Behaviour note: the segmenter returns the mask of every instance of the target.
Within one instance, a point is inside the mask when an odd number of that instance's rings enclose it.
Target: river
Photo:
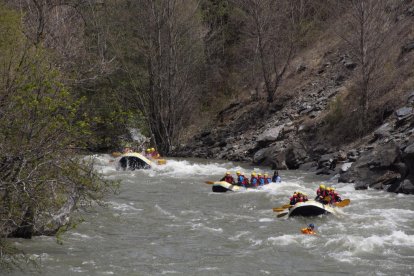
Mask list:
[[[16,240],[16,244],[30,256],[38,260],[40,275],[162,275],[166,274],[187,275],[407,275],[414,273],[414,196],[388,193],[374,190],[355,191],[352,185],[323,181],[312,174],[298,171],[281,171],[282,184],[272,184],[260,191],[212,193],[210,185],[204,184],[204,180],[217,180],[228,170],[242,170],[248,173],[254,168],[243,164],[205,160],[169,160],[167,164],[150,170],[130,171],[117,171],[107,155],[96,156],[97,168],[103,172],[107,178],[121,180],[120,193],[109,198],[106,207],[95,207],[92,211],[82,214],[86,221],[62,236],[63,245],[57,244],[55,237],[36,237],[31,240]],[[338,216],[329,215],[312,218],[278,218],[271,208],[286,204],[291,193],[300,190],[312,196],[320,183],[335,186],[343,198],[351,198],[351,205],[341,209]],[[302,235],[299,230],[310,223],[315,223],[317,236]],[[34,270],[15,271],[12,275],[30,275]],[[256,167],[257,172],[265,169]]]

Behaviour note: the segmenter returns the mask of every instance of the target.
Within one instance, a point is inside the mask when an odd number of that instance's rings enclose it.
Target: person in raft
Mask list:
[[[328,204],[330,202],[326,200],[329,195],[329,193],[326,188],[325,185],[321,184],[316,192],[317,196],[316,194],[315,200],[319,202],[324,204]]]
[[[227,171],[225,175],[221,180],[220,178],[220,181],[224,181],[230,184],[235,184],[234,178],[233,177],[229,171]]]
[[[259,183],[258,182],[257,174],[254,172],[252,172],[251,175],[250,183],[251,187],[257,187]]]
[[[298,198],[297,202],[304,202],[308,201],[308,199],[307,195],[301,192],[298,192],[298,197],[296,198]]]
[[[258,185],[260,186],[264,186],[265,182],[264,178],[261,173],[258,173]]]
[[[237,178],[236,178],[237,180],[236,185],[240,186],[244,186],[243,182],[244,183],[245,182],[244,178],[245,178],[243,174],[239,171],[236,172]]]
[[[298,193],[297,194],[296,190],[292,196],[291,198],[290,196],[290,202],[289,204],[293,206],[294,205],[298,202]]]
[[[274,171],[274,175],[272,177],[272,182],[276,183],[280,183],[281,181],[281,177],[279,175],[278,171]]]
[[[250,184],[249,181],[248,176],[247,178],[243,172],[240,174],[243,176],[243,180],[242,185],[244,188],[248,188]]]
[[[301,231],[303,234],[309,234],[313,235],[317,233],[314,230],[315,227],[314,224],[310,223],[312,224],[309,224],[307,228],[302,228]]]
[[[272,180],[269,176],[268,173],[265,173],[264,176],[264,184],[269,184],[273,181]]]
[[[160,157],[159,153],[154,149],[156,148],[151,148],[150,151],[150,157],[154,159],[156,159],[160,158]]]
[[[133,151],[130,147],[125,147],[123,150],[123,154],[130,153],[134,152]]]
[[[338,193],[335,190],[335,188],[331,187],[329,189],[329,195],[331,198],[330,204],[335,204],[337,202],[341,202],[342,200]]]

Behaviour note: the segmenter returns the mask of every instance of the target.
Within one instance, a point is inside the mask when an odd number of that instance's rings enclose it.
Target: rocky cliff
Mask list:
[[[269,166],[273,169],[297,169],[313,171],[317,174],[330,175],[338,175],[341,182],[355,183],[355,189],[377,188],[393,192],[414,193],[414,87],[406,84],[414,84],[412,70],[414,61],[413,40],[408,37],[403,41],[397,43],[394,50],[399,51],[400,55],[396,63],[399,68],[399,81],[406,85],[396,85],[388,93],[388,99],[393,98],[393,103],[374,98],[368,100],[380,106],[383,119],[370,125],[372,130],[362,136],[352,139],[344,139],[339,135],[329,132],[326,122],[329,114],[333,114],[334,106],[352,84],[358,67],[357,62],[353,61],[347,53],[347,49],[339,46],[335,41],[321,41],[300,54],[292,64],[275,101],[269,105],[263,97],[234,100],[211,120],[211,124],[175,150],[175,156],[223,159],[235,161],[248,161],[258,165]],[[345,109],[345,116],[354,111]],[[348,127],[352,129],[352,121]]]

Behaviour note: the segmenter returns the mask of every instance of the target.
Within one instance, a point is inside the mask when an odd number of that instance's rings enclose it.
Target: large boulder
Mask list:
[[[414,194],[414,186],[413,181],[409,179],[405,179],[401,184],[399,191],[400,192],[408,194]]]
[[[271,166],[273,170],[274,169],[287,169],[287,167],[285,161],[285,151],[283,142],[279,142],[267,148],[261,149],[256,152],[253,157],[253,163],[258,165],[267,166]]]
[[[289,170],[290,169],[297,169],[301,166],[300,165],[306,162],[308,158],[308,155],[305,147],[301,144],[297,142],[295,142],[291,145],[290,145],[286,151],[285,160],[286,158],[286,164]]]
[[[365,189],[368,187],[383,189],[401,181],[401,175],[395,164],[400,163],[401,157],[401,152],[399,146],[394,143],[390,143],[383,145],[379,145],[372,150],[363,152],[358,160],[352,164],[350,168],[346,171],[341,173],[338,181],[341,182],[351,183],[351,182],[355,183],[355,189]]]
[[[284,127],[284,125],[282,125],[269,129],[260,135],[258,137],[256,141],[257,141],[257,145],[258,147],[262,147],[270,144],[278,140],[282,133],[282,131]]]

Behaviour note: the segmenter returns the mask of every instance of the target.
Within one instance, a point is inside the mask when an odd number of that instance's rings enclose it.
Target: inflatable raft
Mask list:
[[[223,181],[216,181],[218,182],[213,182],[212,191],[221,193],[229,191],[243,191],[256,190],[261,188],[247,188],[240,186],[231,184],[227,182]]]
[[[335,213],[335,209],[332,207],[313,200],[311,200],[304,202],[300,202],[294,205],[293,207],[289,208],[288,214],[288,217],[299,216],[309,217],[310,216],[316,216],[326,214]]]
[[[119,161],[119,163],[120,167],[124,170],[129,169],[129,170],[142,169],[150,169],[153,164],[154,163],[144,156],[138,153],[132,152],[134,153],[127,153],[122,155]]]

